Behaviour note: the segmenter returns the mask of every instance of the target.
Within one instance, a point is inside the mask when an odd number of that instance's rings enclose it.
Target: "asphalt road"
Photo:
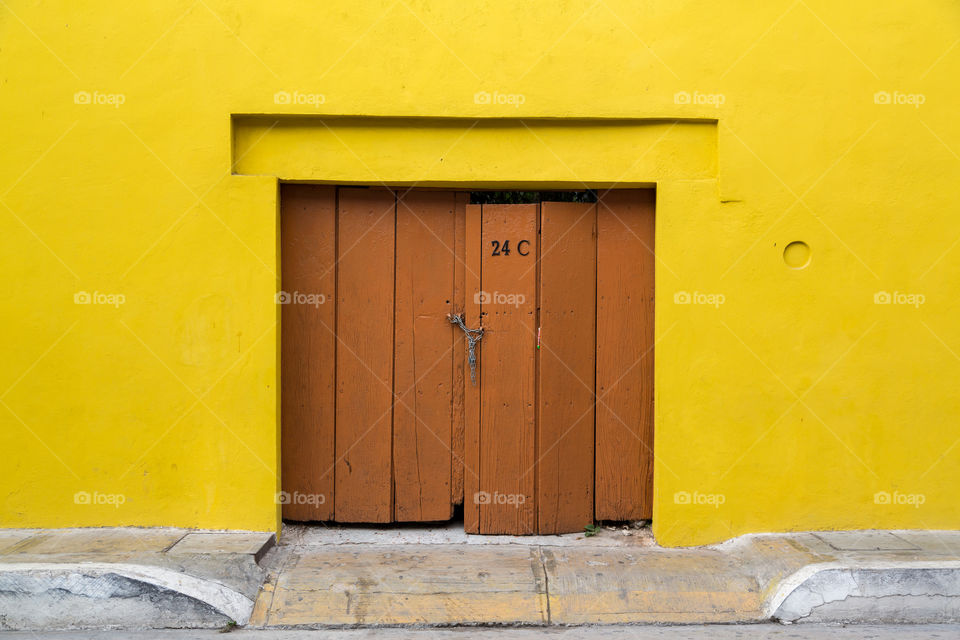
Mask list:
[[[348,640],[532,640],[536,639],[555,640],[593,639],[612,640],[823,640],[829,639],[850,640],[955,640],[960,637],[960,624],[940,625],[896,625],[874,626],[866,625],[832,626],[808,624],[790,625],[761,624],[757,625],[664,626],[625,626],[615,625],[590,627],[413,629],[406,628],[339,630],[234,630],[227,635],[214,631],[148,631],[0,632],[0,640],[124,640],[135,637],[139,640],[214,640]]]

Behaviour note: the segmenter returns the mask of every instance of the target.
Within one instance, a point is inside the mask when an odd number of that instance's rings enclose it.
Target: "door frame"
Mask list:
[[[690,279],[698,274],[687,269],[688,235],[700,217],[722,215],[722,203],[742,201],[743,183],[720,180],[718,145],[737,141],[718,127],[719,119],[630,114],[594,117],[533,111],[523,117],[494,115],[440,117],[418,114],[395,116],[387,115],[236,113],[230,115],[229,140],[231,172],[245,196],[257,199],[274,221],[274,248],[279,242],[279,181],[335,185],[374,184],[447,188],[540,190],[624,187],[656,189],[656,243],[658,268],[656,273],[655,342],[658,351],[653,378],[656,387],[653,528],[656,538],[670,534],[679,523],[716,529],[721,525],[708,513],[705,518],[672,500],[674,493],[688,489],[691,479],[673,470],[687,468],[688,443],[702,427],[686,409],[690,381],[686,366],[690,357],[682,340],[663,340],[685,316],[670,304],[674,291],[697,286]],[[275,385],[275,492],[279,492],[280,368],[273,370]],[[281,507],[272,494],[263,506],[273,509],[277,530],[282,526]],[[279,361],[280,336],[276,333],[274,351]],[[279,273],[279,253],[274,253],[274,264]],[[272,315],[279,323],[279,311],[274,304]],[[504,163],[504,148],[512,150]]]

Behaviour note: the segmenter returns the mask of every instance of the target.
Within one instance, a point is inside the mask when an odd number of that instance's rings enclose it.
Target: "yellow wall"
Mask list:
[[[419,1],[242,3],[224,0],[143,3],[9,2],[0,8],[0,263],[4,276],[0,370],[1,525],[12,527],[139,525],[272,529],[278,525],[278,477],[276,176],[345,182],[416,181],[471,184],[515,180],[548,183],[658,183],[656,535],[664,545],[701,544],[748,532],[840,528],[960,528],[954,488],[959,487],[960,261],[960,119],[960,11],[954,2],[629,2],[621,0],[545,3]],[[448,131],[416,137],[372,116],[420,117],[426,130],[440,118],[510,118],[509,148],[537,168],[514,178],[494,170],[506,139],[484,125],[452,165],[433,162]],[[236,114],[366,116],[352,144],[337,150],[318,119],[233,118]],[[798,270],[784,264],[783,248],[794,240],[811,246],[810,265]],[[874,304],[875,293],[923,295],[922,304]],[[721,305],[674,303],[681,292],[723,295]],[[600,126],[605,118],[638,130],[618,138]],[[123,295],[94,304],[74,304],[82,292]],[[510,97],[505,105],[482,104],[478,91]],[[76,492],[86,492],[105,504],[77,504]],[[550,127],[551,118],[576,118],[572,128]],[[393,146],[383,155],[368,147],[377,139]],[[399,158],[418,157],[420,176]],[[521,118],[543,137],[517,130]],[[907,104],[882,104],[884,91]]]

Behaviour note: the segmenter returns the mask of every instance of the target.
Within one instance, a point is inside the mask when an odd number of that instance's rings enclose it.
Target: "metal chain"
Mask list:
[[[467,339],[468,353],[468,361],[470,368],[472,385],[476,386],[476,361],[477,363],[475,348],[478,342],[482,339],[484,331],[483,327],[476,329],[470,329],[464,323],[464,318],[461,313],[456,315],[447,315],[450,323],[458,326],[464,333]]]

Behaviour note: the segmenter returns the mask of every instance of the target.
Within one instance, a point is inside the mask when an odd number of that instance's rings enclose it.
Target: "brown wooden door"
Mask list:
[[[463,342],[446,317],[462,308],[463,271],[456,256],[456,234],[463,231],[466,195],[453,192],[415,191],[400,193],[384,188],[333,188],[284,184],[281,194],[282,306],[281,318],[282,480],[283,516],[290,519],[356,522],[429,521],[450,519],[454,505],[462,502],[462,463],[454,470],[462,456],[452,456],[456,431],[463,434]]]
[[[522,534],[576,532],[596,519],[621,520],[649,517],[652,498],[653,191],[610,191],[596,203],[542,203],[538,205],[469,205],[463,192],[284,185],[281,194],[282,301],[281,326],[283,514],[287,519],[353,522],[430,521],[450,519],[455,505],[462,503],[468,532]],[[449,319],[459,314],[468,328],[484,327],[477,349],[476,381],[471,380],[466,337]]]

